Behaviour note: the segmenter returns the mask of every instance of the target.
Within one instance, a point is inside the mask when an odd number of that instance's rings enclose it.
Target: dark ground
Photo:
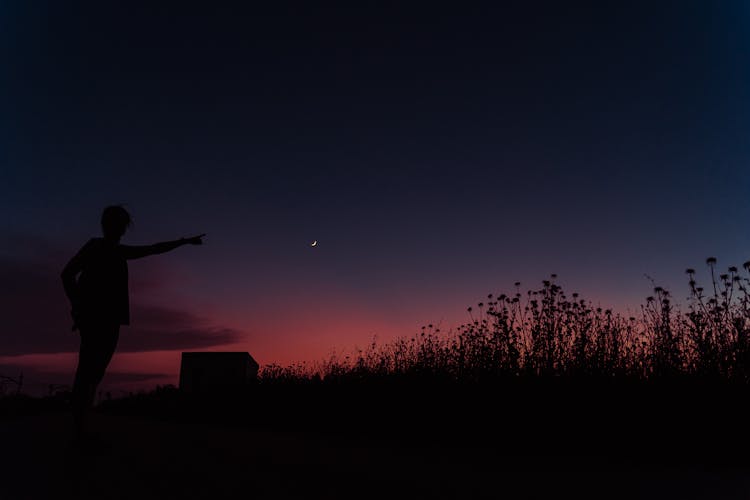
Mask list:
[[[176,393],[102,405],[92,425],[103,446],[83,452],[70,445],[68,415],[61,411],[34,411],[0,418],[0,498],[10,500],[29,498],[155,499],[242,498],[601,498],[750,499],[750,460],[745,436],[748,421],[735,393],[729,395],[712,390],[658,391],[638,405],[597,389],[597,399],[587,390],[574,396],[556,387],[557,399],[539,390],[520,399],[507,392],[502,407],[471,390],[454,389],[437,398],[428,391],[406,391],[386,405],[371,393],[368,398],[352,396],[346,388],[305,390],[276,388],[264,396],[261,390],[244,404],[185,400]]]

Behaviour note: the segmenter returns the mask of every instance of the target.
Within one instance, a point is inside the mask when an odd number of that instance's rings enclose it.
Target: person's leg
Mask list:
[[[87,414],[94,401],[97,387],[102,379],[116,347],[119,335],[119,325],[105,324],[89,325],[81,326],[80,333],[81,339],[78,364],[72,394],[72,400],[74,427],[74,434],[77,439],[84,438],[87,427]]]
[[[84,437],[86,426],[86,412],[92,389],[92,365],[95,358],[95,336],[97,332],[91,325],[79,326],[80,344],[77,370],[75,376],[72,393],[72,407],[74,430],[74,437],[79,440]]]
[[[92,373],[91,373],[93,385],[90,395],[89,402],[89,406],[92,406],[95,398],[97,387],[101,382],[116,349],[119,337],[119,324],[109,324],[101,327],[100,331],[101,335],[98,339],[96,353],[92,365]]]

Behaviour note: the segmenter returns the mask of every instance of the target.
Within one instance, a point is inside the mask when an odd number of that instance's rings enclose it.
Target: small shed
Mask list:
[[[181,391],[188,393],[201,393],[206,394],[240,390],[248,386],[257,380],[259,365],[248,352],[182,352],[179,386]]]

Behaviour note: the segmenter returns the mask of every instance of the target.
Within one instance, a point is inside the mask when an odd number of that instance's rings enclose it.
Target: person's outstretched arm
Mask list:
[[[136,259],[144,257],[168,252],[186,244],[199,245],[203,243],[202,238],[206,235],[204,234],[193,237],[170,241],[162,242],[150,245],[136,246],[124,245],[120,245],[120,249],[121,249],[125,258],[129,260]]]

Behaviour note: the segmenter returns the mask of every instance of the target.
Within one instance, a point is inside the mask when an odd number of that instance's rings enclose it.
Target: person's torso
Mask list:
[[[86,316],[103,320],[110,319],[125,325],[129,322],[128,270],[127,262],[119,248],[118,244],[106,241],[100,237],[91,241],[78,281],[78,286],[81,302],[82,313]]]

